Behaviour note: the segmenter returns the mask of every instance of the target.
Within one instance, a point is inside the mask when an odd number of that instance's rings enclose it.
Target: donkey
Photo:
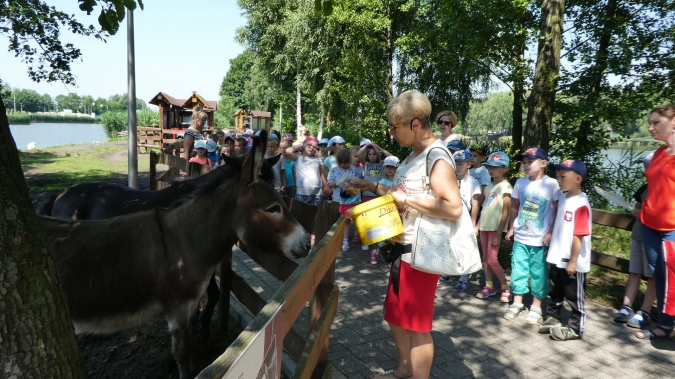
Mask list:
[[[158,207],[167,207],[174,202],[190,194],[204,182],[212,180],[211,176],[220,176],[218,172],[224,166],[220,166],[208,173],[193,179],[174,183],[170,186],[161,190],[138,190],[118,184],[102,181],[82,183],[71,186],[59,194],[51,196],[41,204],[38,214],[66,220],[102,220],[125,214],[138,212]],[[242,163],[233,158],[224,157],[228,167],[239,167]],[[271,167],[278,162],[279,156],[267,159],[266,166]],[[270,171],[265,173],[272,179]]]
[[[109,182],[99,181],[78,184],[71,186],[59,194],[49,198],[43,203],[38,211],[38,215],[44,215],[66,220],[103,220],[122,215],[134,213],[160,207],[168,207],[172,204],[180,202],[203,183],[226,177],[225,172],[231,168],[240,168],[242,164],[241,160],[224,156],[226,165],[220,166],[206,174],[193,179],[174,183],[169,187],[157,191],[149,190],[139,190]],[[207,303],[198,320],[198,330],[201,338],[208,339],[210,332],[210,322],[216,305],[219,300],[220,292],[216,283],[215,277],[212,277],[207,288]],[[280,155],[265,159],[262,172],[262,179],[270,183],[273,178],[271,167],[277,163]]]
[[[240,168],[227,170],[227,179],[216,177],[201,184],[190,197],[169,209],[159,208],[100,221],[67,221],[46,217],[40,218],[52,253],[57,265],[76,333],[108,333],[139,325],[159,315],[166,317],[172,338],[172,353],[178,364],[180,378],[189,378],[198,372],[195,351],[197,306],[216,266],[237,240],[262,250],[295,258],[307,256],[310,245],[309,235],[291,215],[282,198],[271,186],[260,179],[266,136],[261,135],[263,142],[256,138],[251,152]],[[221,233],[200,233],[208,228]]]

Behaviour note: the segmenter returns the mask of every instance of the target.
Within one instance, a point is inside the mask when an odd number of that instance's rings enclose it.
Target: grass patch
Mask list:
[[[33,151],[20,151],[19,155],[24,171],[28,171],[31,178],[29,182],[31,192],[36,191],[61,191],[77,183],[123,178],[128,172],[128,162],[125,155],[123,159],[119,158],[120,152],[126,150],[125,146],[105,143],[79,150],[52,148]],[[138,155],[138,161],[139,173],[148,173],[148,155]],[[114,154],[117,159],[110,159]]]

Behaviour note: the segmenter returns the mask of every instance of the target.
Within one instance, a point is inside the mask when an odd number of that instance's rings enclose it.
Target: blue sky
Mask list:
[[[243,51],[243,47],[234,40],[237,27],[245,26],[246,20],[235,0],[201,0],[197,2],[189,2],[173,0],[144,0],[145,10],[137,9],[134,13],[136,66],[136,85],[137,97],[147,101],[160,91],[178,98],[187,98],[193,90],[209,100],[218,100],[219,87],[229,67],[229,61]],[[33,89],[41,94],[47,93],[53,96],[73,92],[98,98],[127,92],[126,39],[126,18],[116,35],[111,37],[104,43],[94,38],[73,36],[66,30],[62,30],[62,41],[70,42],[82,50],[82,61],[73,62],[72,70],[76,77],[78,87],[66,86],[62,83],[34,83],[28,78],[26,65],[7,50],[8,42],[5,35],[0,36],[0,77],[13,87]],[[45,0],[48,4],[75,16],[81,23],[98,25],[97,19],[100,8],[89,16],[78,8],[78,0]]]

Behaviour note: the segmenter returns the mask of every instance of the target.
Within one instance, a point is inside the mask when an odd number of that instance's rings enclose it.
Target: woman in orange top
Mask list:
[[[665,146],[657,149],[645,174],[648,182],[648,195],[641,212],[641,220],[643,224],[643,241],[650,268],[652,269],[655,282],[659,315],[659,325],[654,329],[637,332],[637,338],[656,339],[670,339],[675,338],[673,327],[675,323],[675,200],[672,195],[675,191],[675,105],[669,104],[654,108],[650,114],[649,121],[649,130],[654,139],[665,142]]]

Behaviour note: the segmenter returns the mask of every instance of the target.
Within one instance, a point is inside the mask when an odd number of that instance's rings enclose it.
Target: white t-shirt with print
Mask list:
[[[472,199],[474,195],[481,195],[481,186],[477,180],[469,175],[465,175],[465,177],[459,181],[459,190],[462,200],[466,205],[470,213],[472,209]]]
[[[402,162],[397,169],[394,179],[394,185],[401,189],[409,196],[426,197],[426,188],[425,184],[427,155],[429,156],[429,173],[433,167],[434,163],[439,160],[443,160],[447,162],[454,168],[455,167],[454,160],[446,147],[439,139],[434,142],[416,157],[413,158],[412,154]],[[415,238],[414,231],[415,222],[418,212],[414,209],[404,204],[397,204],[399,213],[403,224],[403,233],[393,238],[392,241],[402,244],[411,244]],[[410,262],[411,254],[407,253],[402,256],[403,261]],[[433,191],[429,194],[434,197]]]
[[[591,265],[591,247],[592,213],[591,208],[587,196],[583,193],[568,198],[566,193],[561,193],[558,204],[558,208],[553,232],[547,255],[547,262],[555,265],[560,268],[566,268],[568,262],[571,255],[572,245],[574,236],[580,236],[582,243],[579,255],[577,259],[577,266],[576,271],[582,273],[586,273],[590,271]]]
[[[517,180],[513,190],[512,198],[520,201],[519,209],[514,222],[514,240],[523,244],[530,246],[543,246],[543,238],[549,231],[555,215],[554,203],[559,197],[561,192],[557,181],[545,175],[543,178],[532,182],[528,177],[521,178]]]

